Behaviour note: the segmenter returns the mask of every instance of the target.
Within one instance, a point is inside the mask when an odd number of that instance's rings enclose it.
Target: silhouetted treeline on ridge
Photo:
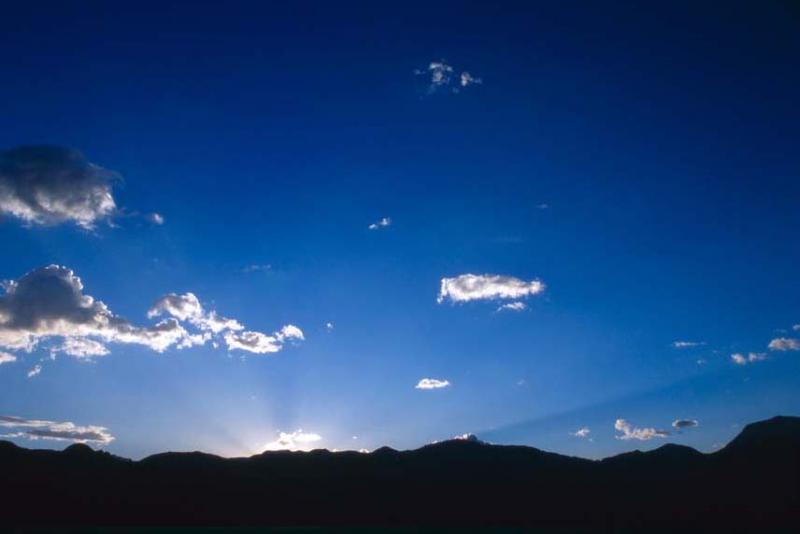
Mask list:
[[[649,452],[631,452],[598,461],[569,457],[528,447],[491,445],[472,440],[453,440],[403,452],[384,447],[368,454],[353,452],[270,452],[247,458],[226,459],[202,453],[163,453],[135,462],[77,444],[60,451],[23,449],[9,442],[0,442],[0,470],[4,497],[0,526],[137,525],[394,525],[465,526],[500,525],[606,528],[654,527],[753,530],[800,527],[800,417],[779,417],[748,425],[729,445],[711,455],[671,443]]]

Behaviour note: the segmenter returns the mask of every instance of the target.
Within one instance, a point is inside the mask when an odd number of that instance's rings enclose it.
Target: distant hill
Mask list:
[[[626,453],[599,461],[570,457],[521,446],[490,445],[473,439],[447,441],[404,452],[385,447],[368,454],[353,452],[268,452],[248,458],[227,459],[199,452],[158,454],[135,462],[77,444],[60,451],[23,449],[9,442],[0,442],[1,526],[201,525],[476,526],[570,527],[595,529],[646,528],[762,531],[776,529],[800,529],[800,417],[778,417],[748,425],[726,448],[709,455],[684,446],[667,445],[651,451]]]

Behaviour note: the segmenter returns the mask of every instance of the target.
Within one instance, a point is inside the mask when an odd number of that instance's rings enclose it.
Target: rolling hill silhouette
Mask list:
[[[8,442],[0,442],[0,477],[3,489],[1,526],[156,525],[376,525],[581,527],[590,528],[687,528],[753,530],[800,527],[800,417],[777,417],[747,426],[728,446],[712,454],[703,454],[691,448],[669,444],[648,452],[631,452],[598,461],[569,457],[528,447],[491,445],[475,440],[451,440],[404,452],[385,447],[368,454],[353,452],[268,452],[247,458],[227,459],[199,452],[158,454],[135,462],[78,444],[59,451],[25,449]]]

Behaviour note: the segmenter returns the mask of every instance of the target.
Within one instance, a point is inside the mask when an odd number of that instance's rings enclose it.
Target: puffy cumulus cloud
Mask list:
[[[629,440],[633,439],[637,440],[646,441],[655,438],[663,438],[670,435],[669,431],[652,428],[640,428],[634,427],[624,419],[617,419],[614,426],[615,430],[622,433],[621,435],[617,435],[615,439],[625,440]]]
[[[0,348],[8,350],[22,350],[30,352],[44,340],[55,339],[62,342],[50,348],[52,354],[62,353],[84,359],[110,354],[106,343],[140,344],[160,353],[174,346],[181,349],[204,344],[218,335],[224,336],[229,348],[258,353],[279,351],[287,341],[304,339],[303,331],[293,325],[287,325],[272,335],[249,331],[243,333],[244,327],[238,321],[220,316],[214,311],[206,311],[194,294],[169,294],[159,298],[147,313],[150,319],[168,315],[151,326],[136,326],[113,314],[104,303],[84,293],[82,281],[69,268],[52,265],[29,272],[20,279],[4,283],[5,295],[0,296]],[[193,331],[187,330],[186,325],[193,327]]]
[[[371,224],[368,226],[369,230],[378,230],[390,226],[392,222],[389,217],[384,217],[377,222]]]
[[[196,296],[191,291],[183,295],[172,293],[163,296],[157,300],[148,312],[148,317],[152,318],[167,314],[181,321],[186,321],[202,331],[217,334],[226,330],[238,331],[245,329],[238,321],[219,316],[215,311],[205,311]]]
[[[119,178],[116,173],[89,162],[80,152],[67,148],[52,146],[26,146],[0,152],[0,212],[17,218],[30,225],[52,225],[71,222],[85,229],[93,229],[97,222],[110,218],[116,212],[116,205],[112,193],[112,184]]]
[[[705,345],[706,343],[702,341],[675,341],[671,344],[673,348],[681,349],[684,348],[691,348]]]
[[[313,444],[322,440],[321,436],[315,433],[305,432],[301,429],[290,433],[278,431],[278,439],[268,443],[263,447],[267,451],[288,450],[295,451],[299,450],[306,451],[313,449]]]
[[[749,363],[753,363],[767,359],[766,354],[762,353],[751,352],[747,354],[737,353],[733,353],[730,357],[733,363],[737,365],[746,365]]]
[[[773,351],[800,351],[800,339],[786,338],[777,338],[770,341],[768,348]]]
[[[672,427],[679,430],[681,429],[697,427],[699,426],[699,422],[697,420],[689,419],[679,419],[672,422]]]
[[[456,277],[442,279],[437,302],[441,303],[447,300],[456,303],[478,300],[513,299],[517,299],[539,294],[545,290],[545,284],[537,279],[525,281],[515,277],[495,274],[463,274]]]
[[[466,71],[459,72],[452,66],[443,60],[430,62],[426,69],[417,69],[413,72],[419,76],[429,76],[429,81],[428,92],[431,93],[441,90],[449,89],[454,93],[458,93],[461,88],[465,88],[469,86],[482,83],[482,79],[474,76]]]
[[[502,305],[498,307],[497,311],[517,311],[515,312],[524,311],[528,307],[526,303],[519,301],[515,301],[517,302],[507,303]]]
[[[416,384],[415,389],[427,390],[434,389],[439,389],[448,387],[452,384],[447,380],[442,380],[430,378],[423,378]]]
[[[84,294],[82,281],[69,268],[51,265],[31,271],[18,279],[4,283],[5,295],[0,297],[0,347],[10,350],[32,351],[42,340],[50,338],[64,338],[63,345],[54,350],[83,357],[102,352],[99,343],[83,343],[76,340],[84,338],[94,338],[107,342],[140,344],[158,352],[162,352],[185,337],[188,333],[176,320],[168,319],[149,327],[137,327],[112,313],[104,303]]]
[[[190,292],[183,295],[179,295],[172,293],[163,296],[156,301],[151,307],[147,314],[149,318],[157,317],[165,313],[170,315],[181,321],[196,320],[203,317],[203,309],[198,298]]]
[[[294,325],[286,325],[280,330],[270,335],[256,331],[245,331],[243,325],[236,320],[223,317],[219,315],[214,311],[206,311],[193,293],[188,293],[181,295],[172,293],[159,298],[147,313],[150,318],[166,314],[170,315],[175,319],[187,322],[200,330],[204,334],[187,337],[184,343],[203,344],[217,334],[221,334],[229,350],[240,350],[258,354],[262,354],[279,352],[288,340],[304,340],[304,335],[301,329]]]
[[[0,351],[0,365],[8,363],[12,363],[17,361],[17,359],[15,355]]]
[[[304,340],[304,333],[297,327],[291,324],[285,326],[279,331],[269,335],[260,332],[252,331],[243,331],[239,332],[231,331],[227,331],[223,336],[229,350],[237,349],[257,354],[263,354],[279,352],[283,347],[284,343],[290,340]]]
[[[105,427],[91,425],[87,426],[78,426],[71,422],[57,422],[42,420],[32,420],[11,416],[0,416],[0,427],[9,429],[9,433],[2,436],[9,438],[21,438],[33,440],[43,439],[47,440],[68,441],[76,443],[93,443],[105,446],[115,439]]]
[[[591,430],[587,427],[583,427],[573,432],[571,432],[570,435],[575,437],[582,438],[588,438],[591,432]]]

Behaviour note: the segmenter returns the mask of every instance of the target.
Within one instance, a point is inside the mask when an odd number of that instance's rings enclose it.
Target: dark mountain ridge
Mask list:
[[[525,446],[490,445],[474,439],[451,440],[403,452],[384,447],[371,453],[315,451],[309,452],[267,452],[247,458],[225,458],[200,452],[161,453],[134,462],[84,445],[72,445],[61,451],[24,449],[9,442],[0,442],[0,479],[4,492],[0,526],[151,525],[450,525],[506,525],[546,527],[627,528],[653,527],[752,530],[800,527],[800,417],[778,417],[746,426],[730,444],[713,454],[704,454],[685,446],[669,444],[647,452],[634,451],[597,461],[560,455]]]

